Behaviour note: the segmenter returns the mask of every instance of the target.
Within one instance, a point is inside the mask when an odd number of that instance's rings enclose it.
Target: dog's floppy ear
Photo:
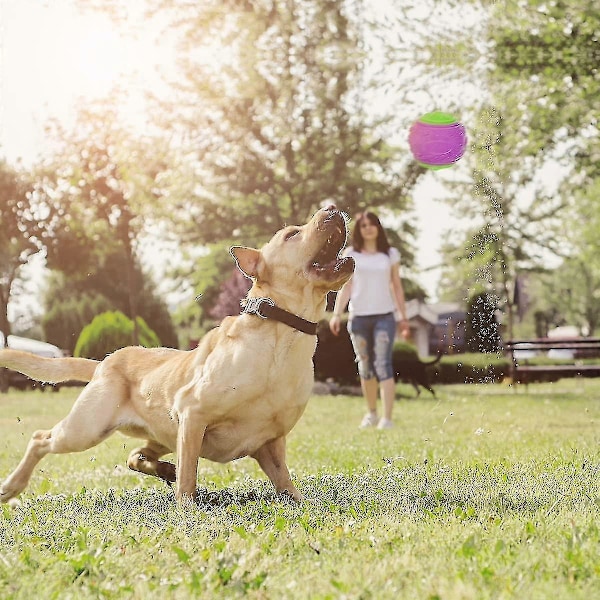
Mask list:
[[[230,247],[230,252],[235,260],[238,268],[245,276],[256,279],[258,276],[258,268],[261,255],[260,251],[252,248],[237,246]]]

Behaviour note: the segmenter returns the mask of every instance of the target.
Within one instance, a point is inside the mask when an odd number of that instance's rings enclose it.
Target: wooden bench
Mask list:
[[[511,377],[515,383],[525,383],[548,376],[554,379],[566,376],[600,377],[600,338],[553,339],[549,338],[541,338],[529,340],[513,340],[505,343],[505,347],[511,358]],[[540,352],[546,353],[552,350],[566,350],[570,356],[563,361],[551,364],[539,364],[531,363],[530,360],[538,356]],[[596,358],[596,362],[584,362],[584,360]]]

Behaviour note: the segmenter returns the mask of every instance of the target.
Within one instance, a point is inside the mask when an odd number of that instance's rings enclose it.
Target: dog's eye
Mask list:
[[[284,239],[284,241],[287,241],[292,238],[298,234],[300,230],[296,229],[297,230],[291,230],[286,233]]]

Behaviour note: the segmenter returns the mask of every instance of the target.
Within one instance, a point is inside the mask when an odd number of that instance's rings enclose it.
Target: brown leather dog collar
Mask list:
[[[302,318],[276,306],[273,300],[267,297],[250,297],[242,300],[243,309],[241,314],[253,314],[264,319],[270,318],[276,320],[302,332],[312,335],[317,335],[317,323],[306,320]]]

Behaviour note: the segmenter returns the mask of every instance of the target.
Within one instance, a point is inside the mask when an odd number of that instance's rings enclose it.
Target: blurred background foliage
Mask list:
[[[134,326],[133,320],[128,318],[120,311],[106,311],[95,316],[92,321],[82,329],[74,349],[74,356],[90,358],[97,360],[102,360],[109,354],[130,344],[130,340],[133,334]],[[137,326],[140,345],[149,348],[161,347],[161,341],[153,330],[149,328],[143,318],[137,317]]]
[[[440,299],[467,303],[482,294],[500,311],[509,334],[532,334],[542,321],[550,326],[569,322],[593,334],[599,319],[600,260],[597,248],[600,148],[597,121],[600,110],[598,44],[600,16],[591,0],[504,0],[390,1],[383,13],[372,10],[367,0],[208,0],[200,4],[173,0],[144,0],[144,21],[132,23],[127,2],[78,0],[80,11],[109,13],[117,29],[131,36],[150,22],[175,49],[176,64],[164,74],[164,89],[148,90],[145,126],[141,128],[122,116],[127,86],[107,90],[106,97],[82,104],[74,124],[48,123],[47,132],[56,150],[31,168],[0,162],[0,329],[10,333],[6,307],[22,286],[20,266],[41,252],[50,271],[44,292],[42,326],[45,339],[71,351],[82,328],[100,311],[120,310],[136,324],[141,316],[165,345],[187,347],[229,310],[228,291],[242,289],[232,278],[231,244],[260,245],[285,223],[301,223],[328,198],[351,215],[370,206],[382,214],[393,244],[401,250],[408,297],[426,298],[414,270],[415,218],[412,212],[413,192],[426,172],[412,160],[403,139],[411,120],[429,105],[459,112],[469,123],[469,151],[462,161],[467,167],[445,181],[448,203],[464,227],[449,230],[443,242],[443,274],[438,292]],[[170,243],[160,281],[143,247]],[[432,18],[445,12],[478,16],[471,27],[457,19]],[[528,294],[515,304],[514,287],[518,277],[528,280]],[[454,104],[445,91],[477,89]],[[164,290],[177,293],[177,308],[166,304]],[[377,111],[375,100],[393,99]],[[132,343],[139,342],[138,326],[132,330]]]

